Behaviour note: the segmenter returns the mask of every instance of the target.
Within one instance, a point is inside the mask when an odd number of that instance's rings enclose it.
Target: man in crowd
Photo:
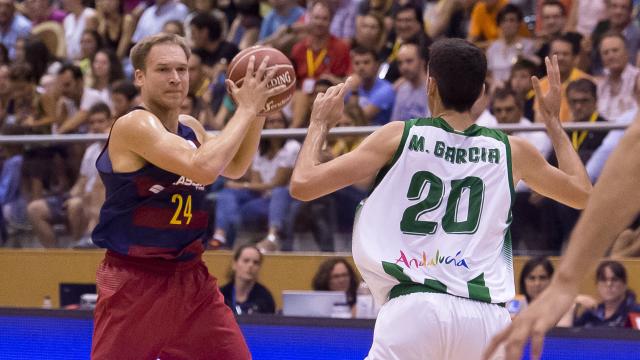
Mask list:
[[[430,113],[427,102],[426,87],[427,74],[426,73],[426,62],[418,45],[413,43],[406,43],[400,46],[397,60],[401,76],[401,81],[396,90],[396,97],[391,117],[391,120],[396,121],[408,120],[415,118],[428,117]]]

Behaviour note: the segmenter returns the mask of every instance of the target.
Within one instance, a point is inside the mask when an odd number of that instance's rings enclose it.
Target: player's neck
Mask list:
[[[454,110],[442,110],[434,113],[433,118],[441,118],[445,120],[452,128],[459,131],[463,131],[473,124],[474,124],[474,120],[469,111],[465,112],[458,112]]]
[[[178,125],[179,113],[179,109],[168,109],[164,107],[159,106],[153,102],[149,101],[143,101],[142,106],[157,117],[167,129],[173,133],[177,133]]]

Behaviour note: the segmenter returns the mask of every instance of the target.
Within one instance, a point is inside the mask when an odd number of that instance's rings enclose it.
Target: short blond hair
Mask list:
[[[149,53],[153,46],[161,44],[174,44],[180,46],[183,50],[188,60],[192,52],[191,51],[184,37],[178,35],[166,33],[161,33],[150,36],[144,38],[133,47],[130,52],[130,57],[134,70],[138,70],[146,71],[146,61]]]

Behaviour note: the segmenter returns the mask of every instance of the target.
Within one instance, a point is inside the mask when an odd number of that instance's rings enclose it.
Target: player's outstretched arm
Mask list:
[[[374,175],[391,159],[400,142],[404,127],[404,122],[392,122],[379,129],[365,139],[355,150],[324,163],[321,160],[321,152],[326,140],[327,133],[337,122],[342,114],[344,106],[344,98],[345,84],[343,83],[328,89],[326,93],[320,93],[314,102],[308,132],[299,155],[291,178],[290,191],[294,198],[305,201],[310,201],[345,187]]]
[[[148,112],[135,111],[118,120],[113,128],[112,142],[110,151],[119,150],[132,152],[144,160],[168,171],[185,176],[201,184],[210,184],[221,174],[236,155],[247,133],[254,124],[257,114],[263,107],[267,99],[284,89],[284,85],[267,89],[267,84],[274,75],[273,71],[266,72],[267,58],[265,58],[254,74],[255,58],[251,57],[247,70],[247,74],[241,88],[230,82],[227,83],[238,105],[238,109],[230,121],[218,136],[206,138],[204,142],[199,148],[195,148],[182,138],[166,130],[158,118]]]
[[[517,316],[509,327],[495,337],[485,353],[485,359],[491,359],[490,355],[500,346],[504,345],[507,353],[507,360],[521,359],[522,350],[527,340],[532,339],[532,359],[537,359],[541,356],[544,335],[561,317],[571,306],[578,291],[579,284],[586,274],[590,273],[598,259],[603,256],[606,250],[613,242],[619,233],[629,225],[640,210],[640,193],[637,188],[640,177],[640,117],[637,117],[608,161],[599,180],[596,184],[588,203],[570,237],[568,248],[548,287],[530,306]]]
[[[559,119],[561,92],[561,81],[556,55],[553,59],[545,58],[550,87],[549,91],[545,95],[541,90],[538,77],[531,77],[539,106],[539,115],[544,122],[553,145],[558,162],[558,168],[549,165],[534,148],[523,140],[511,136],[514,163],[516,167],[515,171],[516,179],[523,179],[534,191],[574,208],[584,208],[592,188],[590,180],[582,162],[561,125]]]

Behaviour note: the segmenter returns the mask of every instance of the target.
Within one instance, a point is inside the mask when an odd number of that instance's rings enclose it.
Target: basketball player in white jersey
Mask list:
[[[344,83],[318,95],[313,107],[310,126],[291,179],[291,194],[300,200],[312,200],[377,174],[375,186],[358,211],[353,233],[353,254],[355,262],[378,303],[383,304],[377,320],[369,359],[478,359],[491,337],[508,325],[511,319],[503,304],[515,296],[509,226],[515,185],[523,179],[534,191],[576,208],[584,208],[592,187],[584,167],[559,123],[560,77],[556,59],[546,61],[551,86],[548,94],[541,94],[537,78],[533,82],[541,105],[540,110],[559,161],[559,168],[549,165],[532,145],[521,139],[475,125],[468,111],[482,92],[486,71],[486,60],[482,50],[459,38],[437,41],[431,48],[427,85],[429,107],[435,117],[389,123],[372,134],[354,151],[322,164],[320,159],[327,132],[339,120],[343,107]]]

